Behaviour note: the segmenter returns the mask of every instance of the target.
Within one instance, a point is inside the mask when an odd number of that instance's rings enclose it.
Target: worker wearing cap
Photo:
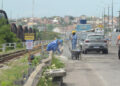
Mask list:
[[[56,40],[55,40],[47,45],[47,49],[45,50],[50,51],[54,51],[52,52],[58,51],[61,55],[61,52],[59,48],[60,43],[62,46],[63,40],[58,39]]]
[[[76,49],[77,42],[77,38],[76,31],[72,31],[72,35],[71,39],[72,45],[72,49]]]

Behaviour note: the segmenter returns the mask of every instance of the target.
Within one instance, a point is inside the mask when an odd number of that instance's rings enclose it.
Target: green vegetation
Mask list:
[[[1,19],[0,22],[0,44],[7,43],[19,42],[19,40],[14,33],[10,31],[11,29],[10,30],[10,25],[7,25],[5,24],[6,20],[5,19]]]
[[[16,36],[16,33],[15,35],[12,31],[11,33],[11,28],[9,24],[6,24],[6,19],[2,18],[1,20],[0,18],[0,49],[2,46],[2,44],[7,43],[17,43],[16,47],[19,48],[23,48],[22,44],[20,40],[20,38],[19,40]],[[10,47],[12,48],[8,47],[10,48],[6,48],[6,52],[7,51],[14,49],[15,48]],[[0,51],[2,51],[1,49]]]
[[[21,80],[23,75],[23,74],[27,74],[28,68],[28,60],[27,59],[28,55],[25,55],[24,58],[21,58],[15,61],[12,61],[9,63],[8,64],[6,67],[6,68],[1,69],[0,72],[0,78],[1,76],[0,81],[0,86],[17,86],[13,83],[17,80]]]
[[[53,39],[58,38],[59,40],[60,36],[59,38],[59,33],[57,33],[49,31],[40,31],[42,32],[38,32],[37,35],[37,39],[44,40],[55,40]]]
[[[48,24],[46,25],[47,27],[47,31],[52,31],[54,29],[54,25],[52,24]]]
[[[23,76],[24,74],[28,74],[28,69],[30,66],[28,64],[28,54],[25,55],[25,56],[21,58],[14,61],[9,62],[5,68],[0,69],[0,86],[16,86],[18,85],[15,85],[15,81],[23,80]],[[37,66],[40,62],[41,59],[49,57],[47,56],[49,55],[45,54],[41,56],[35,56],[35,58],[32,62],[32,66],[30,67],[34,67]]]
[[[39,61],[48,57],[48,54],[45,54],[41,56],[36,56],[34,60],[32,61],[32,65],[35,66],[36,66],[41,62]]]
[[[52,77],[49,77],[45,75],[45,71],[48,70],[55,69],[64,68],[65,66],[63,62],[60,62],[62,61],[57,58],[53,57],[51,66],[44,68],[44,70],[41,78],[40,79],[40,80],[37,86],[57,86],[53,84],[52,81]]]
[[[52,66],[50,66],[49,69],[51,68],[52,69],[51,67],[54,65],[55,65],[56,69],[63,68],[65,67],[65,65],[62,61],[57,58],[53,57],[52,61]]]

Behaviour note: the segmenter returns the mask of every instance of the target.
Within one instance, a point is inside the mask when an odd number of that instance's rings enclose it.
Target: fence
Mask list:
[[[2,50],[2,52],[5,52],[5,44],[2,44],[0,50]]]
[[[5,52],[6,48],[10,47],[14,47],[12,48],[16,49],[16,43],[4,43],[6,44],[2,44],[0,50],[2,50],[2,52]]]
[[[19,43],[7,43],[0,45],[0,51],[1,49],[3,53],[4,52],[6,51],[6,48],[11,48],[9,47],[16,49],[17,48],[17,44]],[[43,48],[45,47],[43,46],[51,42],[52,41],[54,40],[42,40],[40,41],[34,41],[33,46],[34,47],[41,46]],[[25,47],[26,46],[25,42],[22,42],[22,47]]]
[[[120,32],[112,32],[111,43],[112,46],[116,46],[117,38],[120,33]]]

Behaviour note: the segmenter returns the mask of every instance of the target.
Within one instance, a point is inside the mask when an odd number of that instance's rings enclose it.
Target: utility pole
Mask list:
[[[103,12],[104,16],[103,15],[104,18],[104,30],[106,31],[105,19],[105,7],[104,9],[104,14]]]
[[[108,31],[110,29],[109,27],[109,23],[110,17],[109,19],[110,14],[109,13],[110,7],[108,5]]]
[[[33,0],[32,3],[32,18],[34,18],[34,12],[35,0]]]
[[[12,10],[10,13],[10,19],[12,19]]]
[[[113,0],[112,1],[112,30],[110,31],[113,31],[114,27],[113,28],[114,22],[113,23],[114,16],[114,11]]]
[[[32,0],[32,23],[34,23],[34,12],[35,0]],[[33,24],[32,27],[33,29]]]
[[[102,12],[102,23],[104,26],[104,12]]]
[[[118,11],[119,13],[119,32],[120,30],[120,11]]]

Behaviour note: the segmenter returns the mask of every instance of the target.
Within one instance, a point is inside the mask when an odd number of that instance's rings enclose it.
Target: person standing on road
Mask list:
[[[76,31],[72,31],[72,35],[71,39],[72,45],[72,49],[76,49],[77,42],[77,38]]]
[[[49,51],[53,51],[53,52],[57,51],[61,54],[62,53],[59,48],[59,45],[62,45],[63,41],[64,40],[57,39],[47,45],[47,49],[45,50]]]
[[[118,50],[118,56],[120,60],[120,42],[119,44],[120,38],[120,34],[117,39],[117,43],[115,44],[117,44],[119,49]]]

